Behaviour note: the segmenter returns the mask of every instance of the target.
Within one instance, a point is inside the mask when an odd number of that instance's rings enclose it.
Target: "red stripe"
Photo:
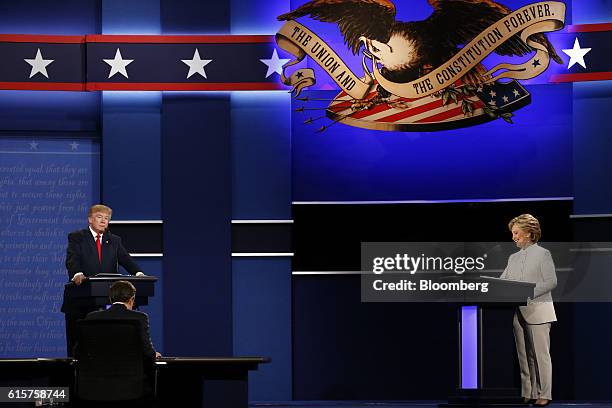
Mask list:
[[[401,98],[396,99],[395,102],[413,102],[418,100],[422,98],[423,97],[411,98],[399,97]]]
[[[335,105],[329,107],[332,111],[337,112],[344,110],[351,107],[352,106],[352,102],[351,101],[347,101],[345,102],[339,103]]]
[[[86,35],[86,41],[93,43],[185,43],[189,44],[194,43],[274,43],[274,36],[266,35],[195,35],[191,36],[177,35]]]
[[[282,84],[270,82],[270,83],[185,83],[123,83],[101,82],[88,82],[86,85],[86,91],[115,90],[136,91],[140,90],[147,91],[237,91],[243,90],[247,91],[256,90],[287,90]]]
[[[463,113],[462,108],[459,106],[448,111],[442,112],[432,116],[418,120],[417,119],[416,123],[431,122],[437,122],[444,121],[451,118]],[[474,110],[482,108],[484,105],[483,101],[479,101],[474,103]]]
[[[555,83],[578,82],[589,81],[612,80],[612,72],[594,72],[592,73],[586,73],[564,74],[559,74],[551,76],[550,82]]]
[[[51,35],[42,35],[20,34],[0,34],[0,42],[34,43],[84,43],[86,37],[84,36]]]
[[[567,31],[571,33],[582,32],[597,32],[612,31],[612,23],[601,23],[599,24],[589,24],[575,25],[571,25],[567,27]]]
[[[378,120],[376,121],[383,122],[394,122],[399,121],[406,118],[438,108],[442,106],[442,99],[436,99],[435,101],[413,108],[400,112]]]
[[[462,110],[461,107],[457,107],[452,109],[448,111],[442,112],[438,114],[425,118],[417,120],[416,123],[431,122],[438,122],[447,120],[460,114],[462,114]]]
[[[0,82],[0,89],[9,90],[44,90],[71,91],[85,91],[85,83],[59,83],[31,82]]]

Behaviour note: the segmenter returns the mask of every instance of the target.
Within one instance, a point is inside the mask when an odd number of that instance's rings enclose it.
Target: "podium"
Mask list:
[[[457,299],[460,305],[458,312],[458,329],[459,333],[458,352],[459,366],[457,395],[449,397],[448,402],[439,406],[444,407],[522,407],[526,406],[520,397],[508,395],[508,390],[501,389],[487,389],[483,376],[484,358],[482,345],[484,328],[482,322],[483,311],[489,308],[514,308],[528,304],[526,299],[534,296],[535,283],[516,281],[482,276],[477,278],[466,278],[473,281],[488,283],[488,292],[462,296],[462,299]]]
[[[113,274],[100,274],[95,276],[89,277],[79,285],[72,282],[66,284],[64,297],[74,305],[84,309],[98,309],[103,308],[110,303],[109,296],[109,288],[114,282],[122,280],[131,282],[136,287],[136,294],[135,305],[138,306],[148,305],[149,298],[155,295],[154,287],[158,277],[148,276],[140,276]]]

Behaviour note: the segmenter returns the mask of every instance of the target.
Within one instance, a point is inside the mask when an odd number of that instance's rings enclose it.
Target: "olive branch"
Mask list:
[[[458,105],[459,103],[459,96],[463,96],[461,103],[462,111],[465,117],[473,116],[475,110],[476,100],[471,99],[477,97],[477,88],[471,85],[463,85],[457,88],[454,84],[442,90],[438,95],[442,97],[443,106],[450,104],[452,102]],[[512,118],[514,114],[510,112],[506,112],[502,113],[500,108],[486,104],[482,108],[485,113],[494,119],[502,119],[509,124],[513,124]]]

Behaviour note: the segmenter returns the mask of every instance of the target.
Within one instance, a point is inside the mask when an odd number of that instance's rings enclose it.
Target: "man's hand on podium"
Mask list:
[[[141,271],[138,272],[134,275],[138,277],[141,276],[147,276]]]
[[[161,353],[157,352],[155,352],[155,358],[158,359],[162,357]]]
[[[72,280],[76,285],[80,285],[86,278],[84,274],[82,272],[78,272],[73,276]]]

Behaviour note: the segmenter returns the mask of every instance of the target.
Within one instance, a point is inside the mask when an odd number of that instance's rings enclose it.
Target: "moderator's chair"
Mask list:
[[[77,337],[78,341],[75,354],[77,360],[76,389],[77,400],[83,405],[90,406],[95,402],[100,402],[107,406],[112,402],[115,406],[122,402],[134,403],[139,402],[151,403],[154,399],[156,386],[156,373],[153,365],[144,358],[142,342],[140,336],[140,322],[136,320],[82,320],[77,322]]]

